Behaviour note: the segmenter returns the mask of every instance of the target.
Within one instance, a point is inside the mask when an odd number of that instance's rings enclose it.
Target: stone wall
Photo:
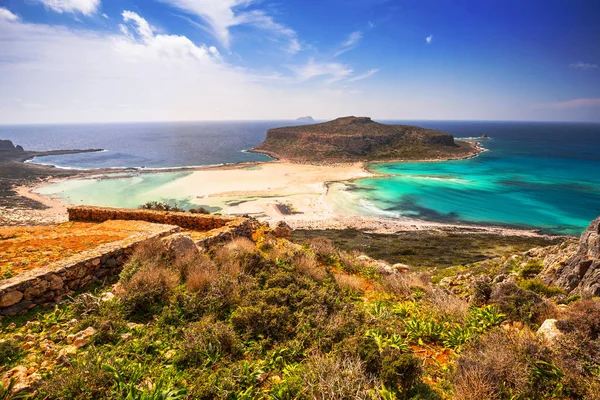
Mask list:
[[[151,210],[114,208],[87,206],[77,206],[68,208],[69,220],[83,222],[103,222],[109,220],[138,220],[155,223],[176,225],[182,228],[197,231],[205,231],[206,235],[196,240],[197,245],[207,247],[219,242],[230,240],[239,236],[251,238],[253,231],[260,225],[257,221],[249,218],[206,214],[196,214],[181,212],[168,212]]]
[[[147,240],[167,236],[179,231],[181,227],[156,223],[151,229],[144,232],[134,234],[123,240],[109,243],[100,246],[95,249],[83,252],[50,265],[21,274],[9,279],[0,281],[0,315],[10,316],[18,314],[40,305],[45,305],[55,303],[61,300],[63,296],[97,281],[118,274],[136,245]]]
[[[69,221],[101,223],[110,220],[139,220],[154,223],[148,231],[135,234],[123,240],[105,244],[95,249],[83,252],[55,263],[16,276],[7,280],[0,281],[0,315],[12,316],[26,311],[38,305],[48,305],[60,301],[63,296],[97,281],[118,274],[136,245],[147,240],[168,236],[184,228],[201,232],[195,240],[196,245],[206,247],[241,236],[251,238],[254,231],[261,224],[257,221],[249,218],[148,210],[108,208],[87,206],[76,206],[68,209]]]
[[[176,225],[186,229],[190,229],[202,231],[207,231],[227,226],[239,224],[246,220],[245,218],[216,215],[200,214],[195,214],[183,212],[169,212],[139,209],[129,209],[88,206],[77,206],[68,208],[69,221],[90,222],[102,222],[110,220],[139,220],[154,223]]]

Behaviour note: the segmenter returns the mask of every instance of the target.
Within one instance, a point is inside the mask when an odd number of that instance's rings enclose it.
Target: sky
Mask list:
[[[210,120],[284,120],[310,115],[319,120],[349,115],[369,116],[375,119],[600,121],[600,0],[159,0],[0,0],[0,124]]]

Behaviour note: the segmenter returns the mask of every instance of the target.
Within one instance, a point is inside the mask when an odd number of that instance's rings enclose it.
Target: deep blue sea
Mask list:
[[[600,124],[442,121],[380,121],[415,125],[446,131],[458,138],[478,137],[485,133],[491,138],[479,142],[488,150],[474,159],[431,163],[395,163],[371,165],[372,170],[388,174],[382,178],[357,180],[343,185],[343,201],[353,213],[394,217],[409,217],[432,221],[477,223],[542,229],[546,232],[577,235],[582,232],[590,221],[600,214]],[[71,125],[0,126],[0,139],[8,139],[29,149],[42,150],[84,148],[104,148],[106,152],[37,158],[34,162],[81,169],[114,167],[157,168],[193,166],[268,160],[267,156],[244,152],[263,141],[267,129],[297,123],[293,121],[262,121],[258,122],[204,122]],[[88,198],[94,191],[76,186],[71,193],[66,185],[60,192],[72,200],[85,189]],[[139,185],[128,185],[128,193],[138,190],[152,190],[146,181]],[[181,173],[160,176],[160,182],[178,177]]]

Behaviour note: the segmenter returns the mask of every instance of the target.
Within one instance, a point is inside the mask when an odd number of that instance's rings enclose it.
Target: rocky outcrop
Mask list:
[[[314,122],[314,118],[313,120],[312,116],[305,116],[297,118],[297,121],[308,122]]]
[[[575,294],[589,294],[595,296],[600,296],[600,216],[590,224],[586,231],[582,234],[577,247],[568,249],[564,252],[555,254],[553,258],[561,260],[557,262],[551,263],[545,262],[545,268],[541,274],[542,279],[547,283],[564,288],[568,293]]]
[[[428,159],[456,157],[473,149],[455,143],[453,136],[444,132],[406,125],[390,125],[378,123],[367,117],[344,117],[324,123],[270,129],[264,142],[257,146],[253,151],[266,153],[278,158],[296,162],[332,162],[377,161],[400,159]]]
[[[15,151],[22,152],[24,151],[23,147],[19,145],[15,146],[10,140],[0,140],[0,151]]]

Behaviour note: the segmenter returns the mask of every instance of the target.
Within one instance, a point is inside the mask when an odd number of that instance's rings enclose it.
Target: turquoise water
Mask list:
[[[41,187],[36,192],[45,196],[59,199],[67,203],[77,205],[89,205],[113,207],[135,208],[150,201],[162,201],[188,208],[196,206],[193,202],[193,198],[185,197],[172,193],[166,193],[160,189],[164,186],[189,175],[193,172],[180,171],[182,172],[140,173],[132,174],[113,174],[83,179],[76,179],[61,181]]]
[[[440,222],[461,222],[533,228],[552,233],[579,235],[600,212],[600,125],[499,123],[445,123],[445,130],[460,136],[487,133],[492,139],[479,141],[488,151],[473,159],[431,163],[394,163],[371,165],[371,171],[389,175],[382,178],[357,180],[346,185],[348,205],[357,213],[393,217],[407,217]],[[434,125],[442,123],[431,123],[430,127],[442,128]]]
[[[371,170],[388,175],[382,178],[366,179],[334,185],[334,205],[354,214],[383,216],[394,218],[410,217],[431,221],[500,225],[538,229],[551,233],[579,235],[600,212],[600,124],[495,122],[417,121],[399,121],[403,123],[444,130],[459,138],[481,136],[484,132],[492,138],[480,142],[488,151],[473,159],[433,163],[395,163],[371,165]],[[86,168],[126,166],[148,166],[163,167],[247,161],[256,155],[240,152],[261,142],[269,125],[277,126],[277,122],[245,123],[225,123],[114,125],[86,126],[85,136],[79,126],[21,128],[6,136],[31,148],[104,147],[110,150],[104,153],[54,157],[51,163]],[[189,174],[183,171],[154,174],[139,174],[107,180],[87,179],[62,182],[42,188],[40,193],[59,198],[73,204],[87,204],[126,207],[134,207],[152,200],[175,201],[184,206],[196,205],[200,201],[169,190],[167,185]],[[106,136],[100,132],[112,132]]]

